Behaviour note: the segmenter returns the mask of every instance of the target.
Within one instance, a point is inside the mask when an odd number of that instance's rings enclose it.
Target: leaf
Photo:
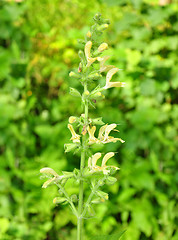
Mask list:
[[[92,240],[119,240],[123,234],[124,234],[126,230],[124,230],[124,231],[116,233],[117,234],[107,235],[101,235],[89,238]]]

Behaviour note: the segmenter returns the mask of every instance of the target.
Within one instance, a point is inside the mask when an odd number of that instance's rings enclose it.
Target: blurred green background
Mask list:
[[[79,167],[79,157],[71,154],[64,154],[63,143],[69,143],[70,133],[67,128],[68,116],[73,115],[80,115],[82,110],[79,101],[68,94],[69,86],[79,88],[80,84],[67,76],[69,72],[79,66],[77,38],[84,38],[92,22],[92,18],[96,12],[101,12],[104,18],[110,19],[111,24],[102,39],[110,45],[107,55],[111,55],[109,63],[123,69],[118,76],[118,80],[126,83],[126,88],[121,89],[115,88],[107,90],[106,99],[96,104],[96,110],[91,109],[91,115],[96,117],[103,116],[104,123],[119,123],[120,136],[127,142],[123,144],[118,143],[105,145],[103,152],[112,151],[118,151],[115,161],[119,164],[121,170],[117,173],[118,183],[106,189],[109,193],[110,201],[96,208],[97,214],[96,218],[85,221],[86,240],[92,235],[103,234],[108,234],[127,229],[122,240],[177,240],[176,225],[178,225],[178,218],[176,204],[178,180],[178,173],[175,169],[178,165],[178,138],[177,134],[178,124],[178,67],[177,60],[178,38],[176,34],[178,30],[178,10],[177,1],[159,0],[59,0],[52,0],[4,1],[0,0],[0,7],[0,155],[0,240],[75,240],[76,228],[76,220],[66,206],[56,206],[52,203],[52,199],[57,196],[57,188],[52,186],[45,190],[40,188],[44,180],[39,179],[39,170],[43,167],[50,167],[56,170],[71,170],[75,167]],[[71,185],[69,191],[74,191],[78,186]]]

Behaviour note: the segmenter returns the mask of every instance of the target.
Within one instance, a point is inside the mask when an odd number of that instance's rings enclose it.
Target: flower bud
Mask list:
[[[94,99],[96,99],[94,100],[104,98],[104,96],[105,95],[101,94],[101,92],[98,92],[90,95],[92,96],[89,98]]]
[[[79,73],[82,72],[82,63],[80,62],[78,70]]]
[[[102,43],[98,48],[98,52],[100,52],[100,53],[107,49],[108,49],[108,44],[106,43]]]
[[[64,197],[57,197],[53,199],[53,203],[55,204],[60,203],[64,203],[67,199]]]
[[[87,78],[93,80],[98,80],[102,75],[98,73],[91,73],[93,74],[89,74]]]
[[[70,195],[72,196],[70,197],[72,202],[77,202],[78,200],[77,195],[76,194],[72,194],[74,195]]]
[[[96,193],[98,196],[106,200],[110,199],[109,198],[109,195],[106,193],[102,191],[98,190]]]
[[[87,97],[91,94],[90,93],[87,89],[83,94],[83,99],[89,98]]]
[[[107,24],[103,24],[99,26],[98,26],[97,30],[99,31],[103,31],[107,29],[109,25]]]
[[[70,116],[69,119],[69,123],[71,123],[71,124],[77,121],[77,117],[73,116]]]
[[[70,77],[79,78],[81,77],[80,74],[76,73],[72,71],[69,73],[69,75]]]
[[[78,146],[78,145],[74,143],[69,143],[71,144],[64,144],[64,146],[65,152],[69,152],[77,148]]]
[[[90,31],[88,31],[86,35],[88,38],[92,38],[90,37],[92,36]]]

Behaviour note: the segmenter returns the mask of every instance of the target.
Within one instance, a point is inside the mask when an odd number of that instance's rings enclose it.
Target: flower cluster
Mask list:
[[[122,69],[120,69],[115,67],[116,66],[110,65],[105,65],[105,63],[109,58],[109,56],[100,57],[91,57],[91,53],[92,43],[93,42],[89,41],[85,44],[85,54],[87,61],[87,67],[90,67],[92,63],[94,63],[96,60],[100,62],[100,67],[99,71],[100,73],[108,71],[107,75],[106,76],[106,83],[104,87],[102,88],[106,89],[114,87],[124,87],[125,85],[125,83],[121,82],[110,82],[114,74],[118,72],[118,71]],[[100,53],[107,49],[108,49],[108,45],[106,43],[102,43],[98,48],[95,54],[98,53]]]
[[[95,24],[91,27],[91,31],[86,34],[86,40],[81,40],[82,48],[79,52],[80,63],[79,64],[78,71],[71,71],[68,75],[81,83],[83,87],[83,93],[74,88],[70,88],[70,94],[75,97],[80,98],[84,113],[79,117],[73,116],[69,116],[69,122],[67,126],[72,136],[70,139],[73,142],[65,144],[65,152],[81,152],[80,169],[75,169],[71,172],[66,172],[62,171],[62,175],[58,175],[52,168],[42,168],[40,171],[44,176],[50,178],[41,186],[45,188],[52,184],[56,184],[59,189],[60,197],[54,198],[53,202],[56,204],[60,203],[65,204],[69,203],[73,212],[78,218],[78,236],[80,236],[82,218],[93,216],[92,210],[92,204],[95,204],[103,202],[108,199],[108,194],[99,190],[99,188],[105,184],[110,185],[114,184],[117,180],[117,179],[111,176],[119,168],[115,166],[110,166],[106,165],[107,161],[116,154],[113,152],[109,152],[104,155],[102,159],[101,164],[97,164],[102,155],[99,151],[92,155],[90,148],[94,144],[101,144],[114,143],[118,141],[124,143],[125,141],[120,138],[115,137],[110,135],[114,131],[120,132],[116,129],[117,123],[107,124],[103,122],[101,117],[93,119],[89,117],[88,111],[90,106],[94,106],[94,103],[104,98],[103,92],[108,89],[115,87],[124,87],[125,83],[117,81],[113,82],[111,81],[113,77],[120,69],[112,65],[107,65],[106,62],[109,58],[109,56],[103,56],[102,53],[108,49],[108,44],[100,41],[100,37],[103,31],[108,28],[109,20],[102,18],[100,14],[96,14],[94,18]],[[69,179],[73,179],[77,183],[79,183],[79,193],[71,195],[65,190],[65,184]],[[83,183],[85,180],[90,186],[91,192],[85,204],[84,203]],[[106,73],[106,79],[103,87],[97,86],[93,89],[91,89],[96,81],[101,78],[103,73]],[[97,138],[95,133],[97,125],[100,125]],[[88,166],[85,166],[86,158],[87,156],[91,156],[88,159]],[[78,202],[78,207],[75,206],[76,202]]]
[[[59,176],[53,169],[49,168],[42,168],[40,171],[40,173],[48,175],[49,175],[53,176],[43,184],[42,188],[46,188],[51,184],[60,179],[60,181],[63,177],[64,176]]]

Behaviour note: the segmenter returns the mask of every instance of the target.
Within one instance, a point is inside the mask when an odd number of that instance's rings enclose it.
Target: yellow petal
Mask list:
[[[92,166],[92,158],[90,156],[88,159],[88,166],[91,170]]]
[[[110,82],[107,87],[107,88],[116,87],[125,87],[125,83],[123,82]]]
[[[88,61],[88,57],[89,59],[91,55],[90,50],[91,52],[92,42],[90,41],[88,41],[85,46],[85,55]]]
[[[107,138],[110,132],[115,128],[116,128],[117,124],[113,123],[113,124],[108,125],[105,130],[105,136],[103,137]]]
[[[111,136],[109,136],[103,140],[102,143],[109,143],[113,142],[114,143],[118,141],[122,142],[122,143],[126,142],[120,138],[115,138]]]
[[[71,140],[75,143],[80,142],[80,135],[76,134],[76,132],[74,130],[72,125],[70,124],[68,124],[68,128],[70,131],[72,135],[72,136]]]
[[[118,72],[119,69],[117,68],[113,68],[110,70],[109,71],[106,76],[106,84],[104,88],[107,89],[111,79],[113,75],[117,72]]]
[[[104,133],[106,128],[108,125],[107,124],[105,125],[100,128],[98,137],[101,141],[104,137],[103,134]]]
[[[54,178],[47,180],[42,186],[42,188],[47,188],[52,182],[56,180],[55,176]]]
[[[95,153],[92,157],[92,167],[95,167],[98,159],[101,157],[101,153]]]
[[[89,30],[86,35],[88,38],[91,38],[91,32]]]
[[[115,66],[111,65],[104,65],[106,61],[111,57],[109,56],[105,56],[103,57],[97,57],[97,59],[100,63],[100,67],[99,71],[102,72],[108,71],[112,69],[113,68],[115,68]]]
[[[44,173],[54,175],[52,176],[58,177],[59,175],[51,168],[46,168],[48,167],[40,169],[40,173]]]
[[[108,49],[108,44],[106,43],[102,43],[98,48],[98,52],[102,52],[107,49]]]
[[[97,60],[97,58],[88,58],[87,61],[87,66],[88,68],[91,64]]]
[[[87,67],[89,67],[93,62],[97,60],[97,58],[91,58],[91,52],[92,42],[90,41],[88,41],[85,46],[85,55],[87,59]]]
[[[89,134],[89,144],[97,143],[100,141],[96,138],[95,138],[94,134],[96,130],[96,126],[91,127],[91,129],[88,125],[87,129]]]
[[[107,160],[114,156],[114,152],[111,152],[107,153],[104,157],[102,161],[102,167],[105,167],[106,166],[106,162],[109,161]]]
[[[97,60],[101,63],[99,64],[103,66],[106,61],[111,57],[109,56],[106,56],[102,57],[97,57]]]

